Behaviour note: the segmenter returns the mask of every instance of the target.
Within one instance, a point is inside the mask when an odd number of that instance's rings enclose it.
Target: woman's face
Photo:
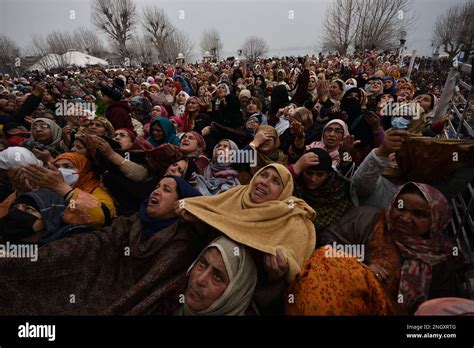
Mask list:
[[[43,144],[47,144],[51,143],[52,139],[52,136],[50,127],[47,123],[40,121],[36,121],[38,122],[35,122],[31,129],[34,140],[39,142]]]
[[[225,140],[223,140],[218,143],[214,149],[213,154],[213,158],[218,158],[218,157],[223,160],[223,163],[227,163],[225,162],[227,161],[229,156],[230,146],[229,142]]]
[[[199,104],[196,99],[192,98],[194,99],[189,100],[189,101],[186,105],[188,112],[192,113],[198,111],[199,109]]]
[[[272,137],[270,137],[257,149],[264,154],[265,154],[269,153],[273,151],[275,147],[275,139]]]
[[[177,99],[177,104],[181,105],[185,105],[186,103],[186,94],[185,96],[184,92],[180,92],[179,94],[178,92]]]
[[[330,88],[329,92],[331,96],[336,96],[343,92],[342,91],[340,87],[339,83],[335,82],[332,82],[330,86]]]
[[[423,94],[417,98],[417,100],[420,105],[425,111],[426,112],[431,111],[431,102],[432,98],[431,96],[427,94]]]
[[[195,136],[194,134],[189,132],[190,133],[185,133],[181,139],[180,145],[179,149],[185,154],[191,153],[197,150],[198,148],[198,141]]]
[[[164,132],[162,128],[159,123],[160,122],[155,122],[152,126],[150,130],[150,132],[153,138],[157,141],[162,141],[164,138]]]
[[[175,212],[174,206],[178,198],[177,185],[175,180],[171,178],[163,178],[158,184],[153,192],[151,193],[146,210],[149,216],[154,219],[167,219],[175,217]]]
[[[154,118],[160,116],[162,116],[162,110],[160,106],[154,106],[152,109],[151,113],[151,117]]]
[[[313,74],[313,77],[310,77],[307,89],[310,91],[314,90],[316,87],[317,83],[316,79]]]
[[[67,159],[59,159],[55,161],[54,164],[58,169],[60,168],[71,169],[77,171],[77,169],[72,161],[71,161]]]
[[[203,97],[205,94],[207,90],[208,89],[204,86],[200,86],[202,87],[199,87],[198,94],[199,97]]]
[[[83,155],[85,155],[87,154],[87,150],[86,148],[81,141],[77,140],[75,140],[71,149],[71,152]]]
[[[184,174],[187,168],[187,161],[185,160],[180,160],[170,165],[167,169],[165,176],[168,175],[183,177]]]
[[[252,114],[260,112],[260,111],[257,104],[253,99],[249,99],[247,103],[247,105],[246,109],[247,113]]]
[[[369,92],[376,93],[378,93],[382,91],[383,89],[383,85],[381,80],[372,80],[370,81],[369,82]]]
[[[388,89],[387,90],[391,88],[392,88],[393,84],[393,81],[389,79],[383,82],[384,88],[384,89]]]
[[[43,230],[45,228],[41,213],[35,208],[32,206],[23,203],[19,203],[14,206],[16,208],[21,211],[29,214],[32,215],[38,219],[33,223],[32,228],[34,232],[39,232]],[[40,236],[38,234],[38,240]]]
[[[113,139],[118,143],[120,144],[122,150],[128,150],[132,147],[133,143],[132,139],[126,131],[122,130],[119,130],[115,131]]]
[[[217,92],[217,97],[220,99],[225,98],[227,90],[225,86],[223,85],[219,85],[221,86],[218,86],[217,90],[216,94]]]
[[[395,202],[391,212],[390,219],[392,225],[396,232],[409,236],[420,236],[424,235],[430,231],[432,221],[431,216],[430,207],[427,201],[419,195],[414,193],[406,193],[404,194],[400,194]]]
[[[255,203],[261,203],[278,199],[284,188],[282,180],[277,170],[271,167],[262,171],[253,181],[252,186],[250,190],[250,199]]]
[[[192,311],[197,312],[202,311],[210,307],[224,292],[230,282],[222,256],[217,248],[213,247],[207,250],[203,253],[190,272],[187,287],[185,291],[185,303]]]
[[[315,190],[318,188],[325,182],[329,175],[329,173],[325,171],[319,170],[309,169],[307,169],[303,171],[303,178],[307,188],[311,190]]]
[[[107,131],[104,125],[98,120],[92,120],[89,126],[89,131],[90,129],[91,134],[99,136],[105,136],[107,133]]]
[[[326,145],[328,149],[334,149],[339,147],[339,145],[343,139],[344,133],[342,126],[336,123],[332,123],[327,126],[324,130],[323,135],[323,141],[325,145]]]

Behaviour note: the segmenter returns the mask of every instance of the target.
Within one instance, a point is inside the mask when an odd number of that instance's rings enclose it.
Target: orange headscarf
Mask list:
[[[77,169],[78,170],[79,178],[75,186],[75,187],[87,193],[92,193],[96,188],[100,186],[100,181],[96,179],[94,172],[91,170],[88,159],[84,155],[73,153],[64,153],[59,155],[55,158],[55,162],[61,159],[66,159],[72,162]]]

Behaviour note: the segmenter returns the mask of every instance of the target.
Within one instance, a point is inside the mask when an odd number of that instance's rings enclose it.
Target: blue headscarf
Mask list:
[[[392,82],[393,83],[391,88],[387,90],[387,89],[384,88],[383,93],[386,94],[390,94],[395,96],[397,93],[398,88],[396,80],[392,77],[391,76],[387,76],[382,78],[383,83],[388,80],[391,80]]]
[[[140,208],[139,215],[141,221],[143,225],[143,232],[147,237],[151,237],[156,233],[168,227],[177,222],[179,218],[175,217],[167,219],[154,219],[149,216],[146,210],[148,204],[149,198],[148,196],[142,203]],[[175,180],[177,187],[178,199],[200,196],[202,195],[197,191],[188,183],[182,178],[177,176],[166,176],[163,178],[171,178]]]
[[[171,121],[165,118],[161,117],[157,117],[150,125],[150,135],[146,140],[155,148],[163,144],[170,144],[179,145],[180,141],[176,134],[176,130],[175,126],[171,122]],[[158,123],[164,133],[164,137],[162,141],[156,141],[151,134],[152,126]]]

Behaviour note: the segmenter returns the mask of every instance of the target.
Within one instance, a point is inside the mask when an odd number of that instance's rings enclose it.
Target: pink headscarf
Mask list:
[[[340,162],[340,158],[339,149],[329,150],[326,146],[324,142],[325,141],[316,141],[306,146],[306,151],[307,151],[313,148],[321,148],[327,151],[329,154],[332,160],[332,165],[336,170]],[[323,134],[326,127],[327,127],[331,124],[335,123],[341,126],[343,129],[344,134],[343,137],[350,135],[347,124],[342,120],[338,119],[333,119],[326,124],[323,129]]]

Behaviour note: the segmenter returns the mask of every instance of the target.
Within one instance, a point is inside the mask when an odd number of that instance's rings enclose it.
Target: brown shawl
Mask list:
[[[121,217],[116,219],[111,226],[100,231],[81,234],[55,242],[39,249],[37,263],[25,258],[0,258],[0,315],[117,315],[172,314],[179,306],[178,295],[183,293],[186,285],[185,272],[207,243],[207,240],[201,240],[190,224],[183,220],[158,232],[146,241],[142,233],[142,223],[136,214],[128,218]]]

